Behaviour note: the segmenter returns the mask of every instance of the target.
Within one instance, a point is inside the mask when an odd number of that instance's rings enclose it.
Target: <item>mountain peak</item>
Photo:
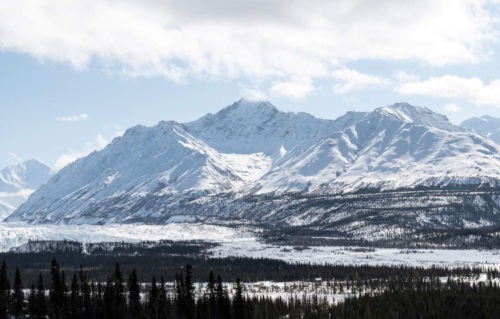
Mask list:
[[[459,129],[458,127],[450,123],[448,118],[444,115],[434,112],[428,108],[419,106],[415,106],[405,102],[401,102],[378,108],[373,112],[398,119],[407,122],[436,128],[449,131],[455,131]]]
[[[481,135],[485,136],[498,143],[500,143],[500,119],[487,115],[482,115],[484,116],[473,117],[462,122],[460,126],[466,129],[477,133]]]
[[[2,213],[6,215],[11,212],[17,207],[22,204],[33,191],[46,183],[53,174],[50,167],[39,161],[32,159],[19,164],[10,166],[0,170],[0,207],[0,220]]]
[[[42,162],[36,159],[31,159],[22,163],[21,165],[23,165],[27,167],[36,167],[44,169],[48,169],[49,170],[51,169],[50,166],[49,166]]]
[[[252,100],[243,98],[228,106],[216,113],[216,116],[224,117],[233,115],[240,116],[254,116],[260,114],[266,116],[274,115],[280,112],[277,108],[268,101],[262,100]]]

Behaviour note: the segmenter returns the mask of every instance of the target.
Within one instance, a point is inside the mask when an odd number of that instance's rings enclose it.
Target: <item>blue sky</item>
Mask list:
[[[135,124],[153,125],[162,120],[190,121],[228,105],[242,97],[269,100],[283,111],[304,111],[323,118],[334,118],[350,110],[369,111],[376,107],[403,101],[428,107],[447,116],[456,124],[469,117],[486,114],[500,117],[500,82],[499,1],[463,0],[435,1],[357,0],[353,1],[215,0],[206,1],[186,0],[103,1],[20,0],[0,2],[0,109],[1,119],[0,168],[34,157],[58,169],[93,150],[102,148],[114,137]]]

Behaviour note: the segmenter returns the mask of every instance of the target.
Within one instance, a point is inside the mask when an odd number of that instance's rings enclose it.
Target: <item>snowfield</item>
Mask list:
[[[225,242],[220,246],[211,249],[215,257],[242,256],[257,258],[272,258],[292,262],[309,263],[323,263],[353,265],[401,265],[429,267],[433,265],[445,267],[472,266],[479,266],[500,268],[500,250],[468,250],[428,249],[387,249],[377,248],[372,251],[365,252],[355,247],[310,247],[306,249],[296,249],[291,246],[274,246],[259,242],[253,238],[249,238],[238,241]]]
[[[104,226],[96,225],[28,225],[21,223],[0,223],[0,251],[7,251],[12,248],[28,243],[29,240],[72,240],[85,243],[98,242],[112,242],[121,241],[130,242],[166,240],[203,240],[221,242],[231,240],[235,241],[250,237],[250,233],[244,230],[239,230],[227,227],[194,223],[173,223],[159,226],[147,225],[108,225]]]
[[[15,223],[2,223],[0,227],[0,250],[5,251],[25,244],[30,240],[73,240],[86,243],[91,242],[115,241],[136,242],[143,240],[206,240],[220,243],[221,245],[211,249],[213,257],[243,256],[257,258],[270,258],[293,262],[324,263],[354,265],[364,264],[371,265],[404,265],[429,267],[433,265],[455,267],[467,265],[474,266],[496,267],[500,269],[500,250],[442,250],[436,249],[430,250],[420,249],[416,250],[394,249],[376,249],[367,252],[351,247],[309,247],[305,249],[297,249],[291,246],[281,246],[269,245],[259,241],[249,228],[234,228],[196,223],[174,223],[160,226],[142,225],[108,225],[104,226],[92,225],[30,225]]]

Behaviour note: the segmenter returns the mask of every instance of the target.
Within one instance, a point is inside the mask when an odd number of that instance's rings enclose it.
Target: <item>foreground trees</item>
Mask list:
[[[195,289],[192,266],[188,265],[176,274],[173,285],[165,282],[164,277],[153,276],[148,284],[139,283],[136,268],[132,269],[126,282],[119,264],[115,265],[114,269],[105,282],[96,282],[89,278],[84,270],[74,271],[69,281],[55,258],[50,266],[50,282],[45,285],[41,273],[35,283],[30,286],[29,293],[23,285],[22,272],[17,267],[10,281],[5,261],[0,268],[0,319],[21,318],[85,319],[89,318],[110,319],[164,319],[168,318],[189,319],[207,318],[218,319],[288,318],[293,319],[336,318],[497,318],[500,313],[500,288],[494,273],[488,273],[489,282],[477,282],[450,278],[445,284],[437,277],[397,277],[387,280],[364,282],[357,280],[356,286],[350,285],[352,290],[361,285],[372,285],[372,291],[378,292],[356,295],[336,305],[313,294],[300,296],[290,294],[285,301],[276,294],[273,298],[249,296],[239,278],[233,284],[225,285],[220,277],[210,271],[203,289]]]

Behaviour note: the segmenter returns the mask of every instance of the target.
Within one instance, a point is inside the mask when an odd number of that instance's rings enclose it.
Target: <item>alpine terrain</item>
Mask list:
[[[475,229],[500,226],[500,146],[486,136],[450,123],[447,118],[428,109],[403,103],[377,108],[371,112],[350,112],[334,120],[319,119],[305,113],[282,113],[269,102],[241,100],[214,114],[209,114],[191,123],[161,122],[153,127],[138,126],[131,128],[121,137],[116,138],[102,151],[94,152],[62,169],[37,191],[6,220],[32,223],[81,224],[142,223],[161,224],[174,220],[189,220],[204,219],[219,220],[237,218],[284,227],[302,226],[344,236],[401,236],[423,230]]]
[[[500,143],[500,119],[486,115],[479,117],[474,117],[463,122],[460,126],[470,130],[487,137],[496,142],[496,143]]]
[[[3,219],[9,215],[19,206],[37,189],[45,183],[46,183],[52,174],[50,167],[36,160],[30,160],[21,164],[10,166],[5,168],[0,171],[0,220]]]

